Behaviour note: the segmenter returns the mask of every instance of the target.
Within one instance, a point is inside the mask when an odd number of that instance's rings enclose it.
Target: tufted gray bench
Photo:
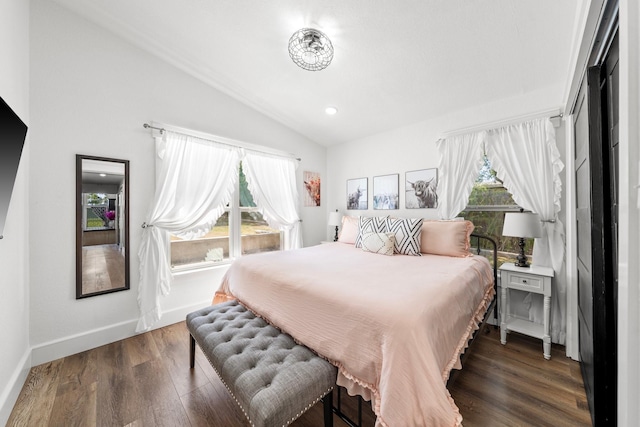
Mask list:
[[[319,401],[323,400],[325,427],[332,427],[332,391],[335,385],[337,372],[335,367],[312,352],[306,347],[295,343],[291,336],[270,325],[236,301],[230,301],[201,309],[187,315],[186,323],[191,335],[190,342],[190,367],[194,368],[195,348],[196,342],[240,407],[252,426],[261,427],[287,426]]]

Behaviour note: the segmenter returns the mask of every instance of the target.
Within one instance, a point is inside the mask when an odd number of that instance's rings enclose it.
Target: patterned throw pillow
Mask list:
[[[362,242],[362,250],[364,251],[391,256],[394,255],[395,237],[394,233],[388,233],[368,233],[363,235]]]
[[[364,217],[360,216],[358,224],[358,232],[355,243],[355,248],[361,248],[363,235],[369,233],[382,233],[388,231],[386,227],[386,221],[387,217]]]
[[[387,218],[386,221],[387,231],[394,233],[395,237],[395,253],[409,255],[421,256],[421,231],[423,220],[422,218],[414,219]]]

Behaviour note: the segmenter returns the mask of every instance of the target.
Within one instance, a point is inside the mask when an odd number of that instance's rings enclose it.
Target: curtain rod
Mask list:
[[[503,127],[540,118],[548,117],[550,119],[561,119],[564,117],[563,113],[558,113],[558,109],[549,110],[522,116],[514,117],[507,119],[469,127],[443,133],[440,137],[440,139],[458,135]]]
[[[170,127],[169,131],[188,136],[196,137],[202,139],[204,139],[216,143],[234,147],[238,147],[252,151],[278,156],[294,158],[293,159],[299,161],[303,160],[290,153],[279,152],[277,149],[272,151],[258,148],[249,145],[249,144],[227,138],[216,136],[195,131],[191,131],[186,129]],[[153,126],[145,122],[142,127],[149,129],[157,130],[162,134],[168,130],[163,127],[159,127]]]

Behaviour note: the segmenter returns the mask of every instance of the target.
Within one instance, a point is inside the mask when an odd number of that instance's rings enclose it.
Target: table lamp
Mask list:
[[[338,226],[341,224],[342,218],[337,209],[336,210],[335,212],[330,212],[329,216],[328,225],[331,226],[335,226],[335,231],[334,242],[338,240]]]
[[[530,212],[522,212],[514,213],[506,213],[505,216],[502,236],[519,237],[519,244],[520,252],[517,258],[516,266],[521,267],[530,267],[524,251],[525,245],[525,238],[537,238],[542,236],[542,231],[541,222],[538,215]]]

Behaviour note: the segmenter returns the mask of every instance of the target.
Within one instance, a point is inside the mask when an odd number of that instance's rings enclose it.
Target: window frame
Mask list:
[[[497,176],[491,166],[490,161],[485,153],[484,165],[479,169],[477,179],[474,183],[474,188],[479,185],[495,189],[501,189],[507,193],[513,198],[513,196]],[[506,213],[511,212],[529,212],[516,204],[514,200],[514,204],[496,205],[472,205],[468,204],[461,213],[468,217],[468,213],[475,212],[481,213],[486,212]],[[526,248],[526,252],[527,256],[532,257],[533,247],[532,239],[525,239],[527,243]],[[494,177],[494,182],[488,181],[480,181],[480,179],[483,175],[487,177],[487,171],[495,173],[490,174]],[[500,245],[499,243],[503,237],[501,233],[495,236],[489,235],[486,229],[481,233],[493,238],[497,237],[496,241]],[[468,198],[471,199],[473,189]],[[502,251],[498,248],[499,252],[506,253]]]
[[[211,269],[229,265],[238,258],[243,256],[242,251],[242,219],[241,214],[244,212],[256,212],[261,213],[259,207],[246,207],[240,206],[240,167],[238,167],[238,179],[236,179],[230,203],[225,207],[224,212],[228,212],[229,232],[229,253],[227,257],[218,262],[208,261],[202,261],[174,266],[171,262],[171,241],[169,241],[169,249],[168,251],[169,263],[172,273],[176,274],[180,274]],[[283,231],[280,230],[280,250],[282,250],[284,242]]]

